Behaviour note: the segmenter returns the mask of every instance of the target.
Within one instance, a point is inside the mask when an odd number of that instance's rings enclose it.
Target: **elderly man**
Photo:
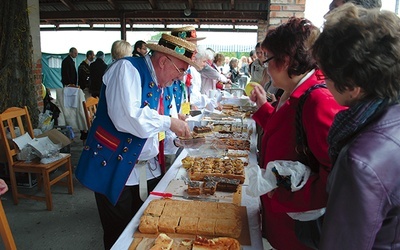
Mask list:
[[[162,171],[158,159],[158,155],[163,153],[158,143],[165,138],[165,132],[170,130],[180,137],[188,137],[190,133],[187,123],[181,120],[169,116],[169,111],[175,109],[172,97],[163,91],[176,79],[182,77],[189,65],[197,66],[191,59],[197,49],[195,45],[182,39],[167,34],[163,34],[158,44],[146,44],[152,52],[144,57],[127,57],[117,61],[109,67],[104,75],[97,113],[89,134],[76,171],[76,177],[84,185],[94,191],[98,209],[104,232],[104,239],[105,249],[109,249],[114,243],[143,203],[149,193],[157,184],[162,175]]]

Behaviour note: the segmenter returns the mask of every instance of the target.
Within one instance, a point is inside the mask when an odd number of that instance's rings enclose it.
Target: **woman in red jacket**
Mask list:
[[[267,54],[268,72],[271,77],[274,87],[283,89],[284,93],[274,106],[266,101],[266,93],[261,86],[255,86],[250,98],[255,102],[259,108],[252,117],[264,130],[261,147],[259,165],[265,169],[268,162],[278,160],[301,161],[301,157],[296,151],[296,122],[301,122],[304,129],[308,147],[317,161],[313,164],[303,163],[311,168],[312,173],[303,188],[295,192],[290,191],[283,187],[279,187],[261,197],[263,208],[263,232],[270,244],[278,250],[309,249],[297,239],[294,230],[294,220],[286,214],[290,212],[302,212],[324,208],[327,202],[326,183],[328,174],[331,170],[331,164],[328,154],[327,134],[336,113],[343,109],[334,99],[330,92],[325,88],[319,88],[312,91],[307,98],[302,106],[302,121],[296,121],[296,111],[299,104],[299,98],[309,89],[313,86],[324,82],[322,73],[318,68],[309,48],[319,34],[319,29],[308,20],[303,18],[291,18],[288,22],[268,31],[265,39],[262,43],[262,48]]]

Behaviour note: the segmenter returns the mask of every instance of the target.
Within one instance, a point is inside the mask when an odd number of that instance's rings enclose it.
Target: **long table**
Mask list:
[[[250,246],[245,245],[241,247],[243,250],[254,249],[263,249],[262,239],[260,225],[260,201],[259,197],[252,197],[246,194],[247,185],[242,185],[242,201],[241,205],[247,207],[247,212],[251,242]],[[111,250],[123,250],[128,249],[133,240],[133,236],[137,229],[142,215],[149,202],[154,199],[159,199],[160,197],[150,195],[130,222],[113,246]],[[180,170],[182,166],[181,161],[183,158],[187,156],[187,151],[183,150],[181,154],[176,159],[154,190],[154,191],[163,192],[167,189],[168,185],[172,180],[181,178]],[[249,164],[256,164],[256,158],[253,142],[252,149],[249,158]],[[254,138],[251,139],[254,143]]]

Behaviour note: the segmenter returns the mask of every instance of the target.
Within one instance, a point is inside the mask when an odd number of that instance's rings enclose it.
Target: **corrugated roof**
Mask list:
[[[198,30],[202,30],[202,25],[232,25],[233,28],[238,25],[257,25],[258,20],[267,20],[270,2],[270,0],[172,0],[164,0],[162,1],[152,0],[58,0],[39,0],[40,16],[40,24],[52,24],[57,29],[63,29],[62,24],[88,24],[90,29],[95,24],[121,24],[121,18],[125,18],[125,22],[130,25],[139,24],[162,24],[165,29],[168,25],[177,24],[198,25]],[[190,10],[190,14],[184,12],[185,9]],[[67,29],[73,29],[72,26]],[[207,26],[207,30],[211,29]]]

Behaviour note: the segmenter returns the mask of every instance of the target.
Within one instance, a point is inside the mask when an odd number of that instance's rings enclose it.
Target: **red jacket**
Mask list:
[[[322,208],[326,206],[327,200],[326,184],[328,175],[331,170],[331,165],[328,153],[327,135],[336,113],[344,108],[335,101],[328,89],[321,88],[312,91],[305,102],[303,109],[303,126],[306,132],[309,147],[320,164],[319,169],[315,169],[306,184],[302,189],[295,192],[288,191],[283,188],[277,188],[270,199],[266,194],[261,197],[263,205],[263,217],[264,219],[263,230],[272,246],[280,250],[291,249],[308,249],[299,242],[294,233],[294,221],[285,213],[290,212],[300,212]],[[285,160],[298,161],[299,159],[295,150],[296,142],[296,128],[295,124],[296,110],[300,96],[313,85],[324,82],[317,79],[315,72],[292,93],[288,100],[282,105],[278,111],[268,103],[264,104],[253,116],[253,119],[263,128],[264,132],[261,149],[263,157],[263,168],[265,168],[268,162],[276,160]]]

